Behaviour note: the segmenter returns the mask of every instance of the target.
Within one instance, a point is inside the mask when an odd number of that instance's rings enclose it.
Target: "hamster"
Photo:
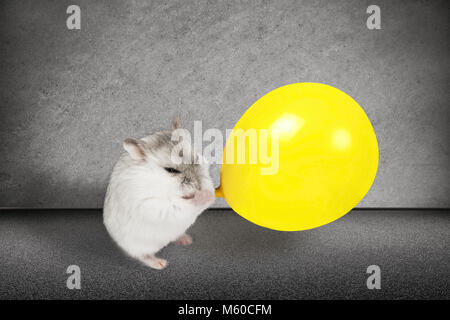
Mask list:
[[[178,118],[172,121],[172,130],[159,132],[140,139],[129,138],[124,141],[123,146],[126,151],[120,158],[116,164],[111,175],[105,198],[103,216],[104,225],[112,238],[127,254],[154,269],[162,269],[166,267],[168,261],[154,256],[158,251],[172,242],[184,245],[192,244],[192,238],[185,232],[202,212],[213,203],[215,198],[213,184],[209,171],[209,166],[201,155],[195,152],[190,143],[184,143],[182,151],[177,153],[183,157],[183,161],[173,161],[173,150],[179,142],[172,140],[172,134],[174,130],[181,129],[181,123]]]

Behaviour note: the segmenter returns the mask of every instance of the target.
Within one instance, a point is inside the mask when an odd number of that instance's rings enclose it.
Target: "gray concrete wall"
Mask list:
[[[203,120],[203,127],[231,128],[244,112],[258,97],[285,84],[310,81],[330,84],[346,92],[356,99],[366,111],[374,126],[380,146],[380,165],[375,184],[360,206],[381,207],[450,207],[449,76],[449,1],[313,1],[285,0],[273,1],[34,1],[0,1],[0,120],[0,207],[101,207],[109,173],[121,150],[121,141],[130,136],[140,136],[166,126],[173,115],[178,114],[191,129],[194,120]],[[66,29],[66,9],[69,4],[78,4],[82,11],[82,30],[72,31]],[[368,30],[366,9],[371,3],[381,6],[382,30]],[[213,167],[212,172],[218,183],[218,167]]]

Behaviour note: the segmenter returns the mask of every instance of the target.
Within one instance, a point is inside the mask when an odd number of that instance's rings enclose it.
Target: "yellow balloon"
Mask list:
[[[362,108],[347,94],[333,87],[317,83],[297,83],[281,87],[263,96],[249,108],[235,126],[225,145],[221,170],[221,185],[216,191],[216,196],[223,196],[234,211],[246,219],[258,225],[279,231],[294,231],[310,229],[321,226],[340,218],[357,205],[369,190],[375,178],[378,165],[378,148],[376,136],[369,120]]]

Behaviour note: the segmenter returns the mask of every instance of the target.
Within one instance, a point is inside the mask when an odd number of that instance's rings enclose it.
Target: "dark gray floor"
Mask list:
[[[232,211],[212,210],[204,213],[190,231],[196,241],[190,247],[168,246],[159,255],[169,260],[169,267],[162,271],[152,270],[126,257],[109,238],[103,226],[100,211],[62,210],[58,211],[19,212],[0,211],[0,298],[51,299],[55,298],[72,299],[127,298],[162,299],[303,299],[308,298],[343,299],[380,298],[407,299],[450,298],[450,211],[384,210],[354,211],[337,221],[317,229],[300,232],[279,232],[261,228],[246,221]],[[82,290],[66,289],[66,267],[74,264],[82,269]],[[381,267],[381,290],[368,290],[366,286],[366,267],[374,264]]]

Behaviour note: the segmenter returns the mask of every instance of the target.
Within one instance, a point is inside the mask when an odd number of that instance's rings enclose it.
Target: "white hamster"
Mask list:
[[[209,173],[209,166],[200,154],[196,153],[190,144],[184,143],[182,151],[177,153],[184,158],[181,164],[173,160],[173,151],[178,142],[172,140],[172,132],[182,126],[178,118],[172,121],[172,131],[167,131],[158,132],[141,139],[128,138],[124,142],[124,148],[127,152],[123,154],[114,167],[107,190],[104,206],[103,219],[107,230],[116,243],[128,254],[154,269],[162,269],[167,265],[167,261],[155,256],[157,252],[171,242],[175,242],[185,245],[192,243],[192,238],[184,233],[202,212],[213,203],[215,198],[214,193],[213,183]]]

